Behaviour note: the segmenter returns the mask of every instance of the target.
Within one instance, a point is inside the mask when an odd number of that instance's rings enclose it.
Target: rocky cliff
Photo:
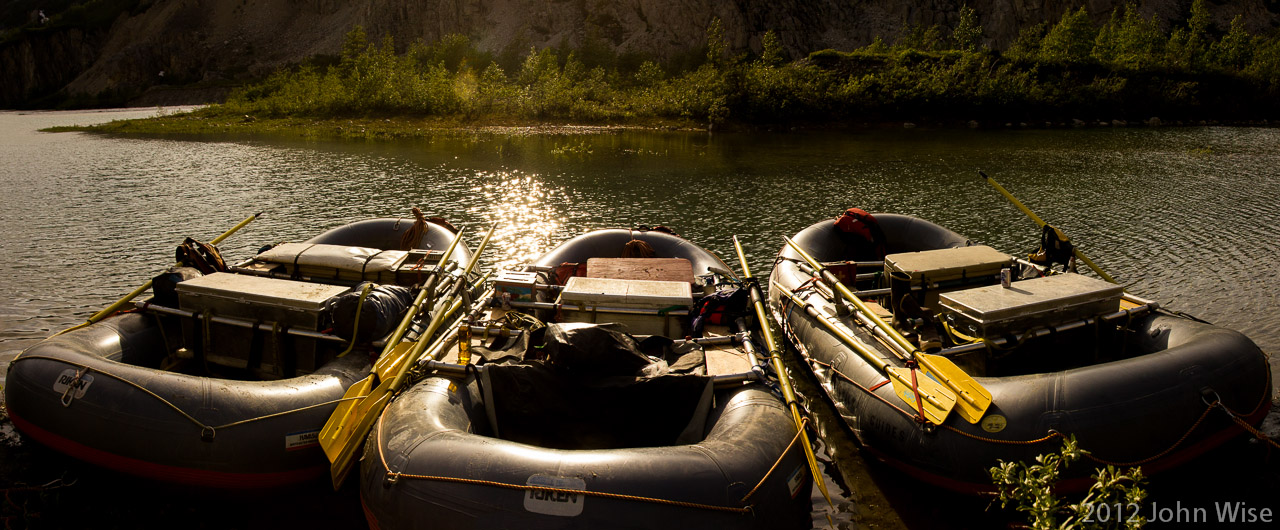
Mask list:
[[[638,52],[664,59],[704,44],[706,27],[713,18],[721,18],[730,46],[738,50],[760,50],[760,36],[772,29],[794,57],[823,48],[851,49],[869,43],[878,35],[892,41],[903,28],[914,24],[952,26],[963,0],[519,0],[170,0],[138,3],[117,16],[107,29],[90,31],[73,28],[28,32],[0,46],[0,108],[23,107],[53,94],[62,99],[127,98],[137,104],[178,103],[215,97],[219,91],[174,91],[175,86],[221,87],[260,77],[280,67],[319,54],[337,54],[347,31],[360,24],[374,40],[389,34],[399,43],[431,41],[453,33],[469,36],[479,47],[492,51],[601,42],[618,52]],[[1011,41],[1022,28],[1045,20],[1056,21],[1064,11],[1085,5],[1100,21],[1125,0],[968,0],[979,16],[988,44],[999,47]],[[1272,30],[1280,20],[1278,0],[1210,0],[1214,24],[1224,30],[1235,15],[1244,15],[1249,29],[1256,34]],[[1139,2],[1141,12],[1172,24],[1184,19],[1192,0],[1148,0]]]

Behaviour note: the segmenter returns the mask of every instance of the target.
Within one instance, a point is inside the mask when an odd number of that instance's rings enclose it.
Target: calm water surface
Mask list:
[[[228,258],[246,258],[263,244],[304,239],[325,229],[372,216],[407,216],[412,205],[470,228],[472,244],[490,223],[501,223],[487,255],[491,265],[525,262],[578,233],[595,228],[663,224],[732,261],[731,234],[741,237],[755,272],[764,277],[785,236],[854,205],[868,210],[918,215],[1009,253],[1025,253],[1037,246],[1038,229],[976,176],[982,168],[1045,218],[1067,231],[1083,251],[1135,293],[1215,323],[1243,331],[1268,352],[1280,351],[1280,222],[1280,130],[1244,128],[1118,129],[999,131],[864,130],[839,133],[725,134],[626,132],[598,134],[498,137],[479,134],[410,142],[382,143],[234,139],[208,140],[116,138],[76,133],[40,133],[39,128],[151,115],[150,111],[0,113],[0,291],[0,362],[53,332],[76,323],[153,276],[170,262],[174,246],[188,235],[207,241],[254,212],[267,214],[221,245]],[[842,527],[856,524],[848,501],[835,518]]]

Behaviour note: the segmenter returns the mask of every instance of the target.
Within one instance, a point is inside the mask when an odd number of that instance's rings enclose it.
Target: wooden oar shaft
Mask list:
[[[398,390],[405,379],[409,369],[417,360],[424,350],[427,339],[433,335],[445,321],[447,311],[440,311],[434,315],[422,337],[398,369],[395,378],[391,381],[390,391]],[[485,234],[464,270],[455,280],[448,293],[442,301],[447,307],[452,305],[467,282],[467,277],[477,264],[497,225],[496,222]]]
[[[888,362],[881,358],[869,347],[860,340],[832,323],[823,317],[819,311],[811,304],[779,285],[779,290],[781,294],[799,306],[810,316],[816,320],[843,343],[850,347],[866,361],[879,371],[884,372],[889,366]]]
[[[1047,223],[1032,211],[995,180],[987,175],[983,171],[979,171],[979,175],[988,183],[1041,228],[1043,228]],[[1073,255],[1078,259],[1086,263],[1086,265],[1103,279],[1111,283],[1119,283],[1105,272],[1077,248],[1073,247]]]
[[[83,323],[71,327],[54,334],[56,336],[93,324],[118,311],[132,300],[153,286],[153,280],[147,280],[145,283],[110,305],[94,314]],[[216,245],[232,235],[264,213],[259,212],[250,216],[212,240],[211,244]],[[180,265],[182,262],[175,262],[174,266]]]
[[[811,304],[779,286],[781,293],[802,308],[811,317],[846,345],[850,347],[866,361],[891,380],[907,387],[916,388],[917,384],[899,373],[869,347],[860,340],[824,316]],[[935,396],[917,392],[918,397],[936,407],[946,409],[950,407]]]
[[[793,240],[789,237],[783,236],[786,243],[812,267],[817,271],[830,288],[836,291],[845,299],[851,303],[861,312],[869,316],[874,325],[879,328],[899,347],[908,352],[913,352],[916,348],[894,328],[883,321],[858,297],[851,292],[839,279]]]
[[[1015,206],[1026,215],[1041,228],[1047,223],[1032,211],[1006,189],[992,178],[987,175],[982,171],[978,171],[981,177]]]
[[[824,282],[841,296],[853,304],[866,322],[870,323],[873,330],[877,330],[889,339],[889,342],[899,349],[899,353],[907,359],[915,361],[929,373],[937,375],[940,382],[949,388],[969,405],[977,408],[984,409],[975,397],[950,378],[941,376],[940,370],[924,356],[918,355],[919,350],[892,326],[889,325],[878,316],[857,296],[846,287],[829,271],[791,239],[784,236],[786,243],[794,250],[812,267],[819,272]]]
[[[792,414],[793,420],[798,431],[810,469],[813,480],[828,502],[833,503],[824,482],[805,429],[804,423],[800,409],[780,354],[781,347],[775,340],[767,314],[764,307],[758,283],[751,275],[747,260],[739,240],[734,236],[733,241],[738,258],[744,274],[744,279],[749,283],[749,294],[757,319],[758,326],[769,350],[770,363],[777,376],[780,388]],[[749,333],[744,339],[744,346],[750,354]]]
[[[764,308],[757,282],[752,282],[752,287],[749,292],[765,344],[772,354],[779,350],[779,344],[773,335],[767,314]],[[733,236],[733,241],[738,258],[743,271],[744,279],[753,279],[744,251],[737,237]]]
[[[439,260],[435,268],[429,272],[429,276],[411,305],[408,311],[387,342],[379,357],[389,354],[401,340],[416,316],[420,311],[425,300],[429,297],[437,282],[444,267],[461,240],[465,225],[457,230],[453,239]]]

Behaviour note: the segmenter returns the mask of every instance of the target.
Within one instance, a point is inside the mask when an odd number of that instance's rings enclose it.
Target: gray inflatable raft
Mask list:
[[[269,322],[252,332],[240,328],[214,325],[209,344],[193,344],[183,329],[183,318],[154,305],[149,311],[121,313],[88,326],[46,339],[22,352],[9,367],[4,395],[9,414],[17,429],[34,440],[70,456],[117,471],[174,483],[220,488],[268,488],[284,486],[326,475],[329,465],[317,442],[317,434],[348,387],[366,375],[371,367],[367,348],[339,358],[333,356],[346,347],[344,341],[315,339],[273,332]],[[402,234],[414,224],[412,219],[374,219],[335,228],[304,243],[313,253],[327,244],[349,254],[351,249],[397,249]],[[231,355],[237,345],[239,354],[257,355],[258,366],[267,366],[266,359],[287,359],[274,365],[283,375],[259,379],[251,370],[218,370],[211,360]],[[432,223],[416,248],[441,250],[453,239],[453,231]],[[170,366],[179,347],[192,350],[207,346],[195,355],[207,361],[202,367],[189,356],[177,366]],[[225,338],[238,332],[256,342],[256,350]],[[319,365],[309,369],[296,363],[303,348]],[[469,254],[460,244],[454,259],[465,260]],[[325,284],[295,281],[288,284],[325,288]],[[249,275],[221,273],[234,279]]]
[[[450,375],[441,371],[420,381],[390,403],[367,439],[361,465],[361,497],[371,528],[708,528],[804,528],[810,526],[811,482],[803,450],[793,443],[797,431],[787,408],[769,386],[757,381],[750,362],[737,360],[736,375],[716,380],[712,359],[750,358],[741,349],[712,347],[662,362],[673,372],[654,377],[637,377],[635,362],[650,362],[622,351],[633,339],[610,330],[618,340],[594,342],[574,337],[601,333],[595,324],[553,324],[515,348],[525,360],[517,364],[484,363]],[[584,264],[591,258],[615,258],[632,238],[645,241],[658,259],[688,259],[696,276],[727,269],[718,257],[676,236],[652,231],[604,230],[581,235],[553,250],[536,263],[546,269],[566,263]],[[602,369],[619,358],[626,361],[621,369]],[[645,345],[672,340],[655,336],[640,343]],[[577,351],[574,359],[547,351]],[[543,342],[542,335],[570,337]],[[509,356],[485,353],[484,358]]]
[[[1089,486],[1093,469],[1101,464],[1140,465],[1147,474],[1176,466],[1245,432],[1224,410],[1243,423],[1257,425],[1270,408],[1271,390],[1269,364],[1260,349],[1243,334],[1160,311],[1140,300],[1099,311],[1078,312],[1094,291],[1121,296],[1099,280],[1079,280],[1092,291],[1058,303],[1017,304],[1036,295],[1046,278],[1015,279],[1007,290],[1000,286],[999,266],[945,264],[948,258],[986,252],[961,235],[916,217],[875,213],[880,233],[874,242],[841,230],[830,220],[817,222],[792,239],[822,263],[885,260],[891,266],[858,266],[859,280],[849,282],[888,309],[910,314],[911,331],[938,337],[931,349],[951,359],[991,393],[991,406],[976,424],[953,412],[940,426],[922,421],[915,405],[897,396],[885,376],[817,320],[837,321],[893,367],[908,365],[874,338],[848,312],[835,308],[830,291],[814,288],[813,275],[794,250],[784,245],[772,274],[771,303],[786,332],[859,441],[871,454],[918,479],[957,491],[975,493],[993,489],[987,470],[1001,461],[1033,461],[1038,454],[1057,452],[1065,435],[1074,435],[1091,460],[1068,470],[1061,486],[1070,490]],[[947,333],[944,323],[957,332],[962,325],[987,332],[987,343],[958,344],[963,333]],[[987,320],[969,318],[985,300],[981,295],[1012,302],[987,312]],[[944,263],[928,272],[902,265],[924,263],[927,256],[942,257]],[[782,290],[799,292],[803,305],[782,297]],[[1078,274],[1062,274],[1066,280],[1078,280]],[[897,284],[883,288],[890,276]]]

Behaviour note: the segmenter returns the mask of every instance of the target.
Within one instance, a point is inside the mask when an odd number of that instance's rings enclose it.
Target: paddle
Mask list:
[[[446,265],[461,239],[465,226],[459,228],[450,244],[441,256],[435,268],[428,272],[428,278],[420,288],[419,292],[397,327],[389,337],[378,359],[378,363],[393,357],[392,353],[397,351],[406,352],[412,347],[406,343],[405,348],[400,348],[400,341],[430,295],[439,277],[439,273]],[[321,445],[327,453],[330,452],[324,441],[335,439],[338,428],[346,423],[357,407],[357,399],[367,396],[373,386],[373,381],[377,372],[375,363],[369,375],[349,387],[320,434]]]
[[[885,374],[892,384],[896,395],[920,413],[923,418],[936,425],[942,424],[957,403],[955,394],[930,377],[916,377],[916,371],[892,366],[881,358],[868,346],[821,314],[817,309],[788,290],[774,282],[783,296],[804,308],[805,312],[879,371]]]
[[[1033,212],[997,182],[982,171],[979,171],[979,175],[1007,199],[1016,207],[1026,215],[1042,229],[1047,223]],[[1113,284],[1118,282],[1102,270],[1091,260],[1080,251],[1078,247],[1073,247],[1073,253],[1076,258],[1081,260],[1103,279]],[[1062,234],[1059,229],[1059,234]]]
[[[498,224],[494,223],[485,235],[462,273],[456,277],[438,304],[442,309],[434,313],[428,326],[408,353],[398,357],[395,363],[388,367],[387,373],[395,373],[395,377],[389,380],[382,378],[376,387],[358,401],[347,415],[331,415],[322,432],[330,433],[328,437],[322,437],[320,443],[331,463],[331,476],[335,490],[339,488],[351,469],[356,451],[368,433],[376,419],[394,394],[398,391],[411,367],[429,346],[428,342],[452,312],[447,311],[466,284],[466,277],[472,272]],[[444,334],[434,341],[449,340]]]
[[[834,291],[854,305],[864,318],[872,324],[871,329],[880,331],[906,360],[915,362],[928,375],[936,379],[955,393],[958,398],[957,405],[961,416],[970,423],[979,422],[992,401],[990,393],[951,361],[944,357],[919,352],[917,348],[894,328],[883,321],[859,298],[851,292],[828,270],[790,238],[783,236],[786,243],[804,259],[814,270],[818,271],[822,280]]]
[[[91,325],[114,313],[134,298],[152,287],[153,280],[148,280],[144,284],[110,305],[91,316],[86,322],[70,327],[51,336],[56,336]],[[216,245],[224,240],[263,214],[263,212],[259,212],[245,219],[210,242],[211,245]],[[174,266],[181,265],[181,262],[176,262]]]
[[[771,325],[764,308],[758,283],[752,276],[743,250],[738,238],[734,235],[733,242],[744,276],[744,282],[749,285],[749,294],[754,308],[761,333],[769,352],[770,361],[779,381],[779,386],[792,414],[793,420],[801,438],[799,442],[803,447],[811,472],[813,480],[825,497],[830,506],[832,503],[806,432],[803,419],[788,375],[782,362],[780,345],[776,342],[771,330]]]

